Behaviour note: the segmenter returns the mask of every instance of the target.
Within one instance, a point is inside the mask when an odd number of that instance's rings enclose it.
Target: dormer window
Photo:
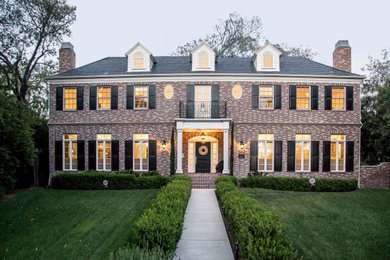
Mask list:
[[[283,53],[277,48],[271,44],[267,41],[264,46],[259,49],[255,51],[252,61],[257,71],[264,71],[269,72],[276,71],[280,71],[280,55]]]
[[[137,53],[136,55],[135,53],[134,60],[134,68],[137,69],[143,69],[145,68],[144,63],[144,58],[143,54],[139,53]]]
[[[208,62],[209,58],[208,60],[208,54],[205,52],[203,52],[199,54],[199,67],[201,68],[205,68],[209,67]]]
[[[127,52],[125,54],[127,57],[127,71],[130,72],[138,72],[151,71],[152,68],[154,63],[156,63],[156,62],[153,56],[150,51],[145,48],[142,44],[138,43],[134,46]]]
[[[263,60],[263,67],[266,68],[272,68],[273,66],[273,58],[272,54],[268,53],[266,53],[265,55],[264,53]]]
[[[191,51],[191,55],[192,71],[215,71],[216,56],[214,50],[206,43],[204,42],[199,45],[193,50]]]

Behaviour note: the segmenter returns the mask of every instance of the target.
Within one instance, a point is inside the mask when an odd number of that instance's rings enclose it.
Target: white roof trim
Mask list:
[[[208,43],[204,42],[203,42],[201,43],[191,51],[191,55],[195,52],[201,47],[205,45],[207,47],[212,51],[215,56],[215,51],[213,49]]]
[[[138,43],[134,45],[130,50],[125,53],[125,56],[127,56],[139,46],[146,50],[150,56],[152,54],[148,49],[139,42],[136,42]]]

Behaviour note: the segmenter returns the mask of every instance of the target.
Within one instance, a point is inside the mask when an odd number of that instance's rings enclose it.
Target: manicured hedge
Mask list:
[[[240,255],[247,259],[292,259],[296,258],[296,253],[285,237],[285,227],[278,221],[278,217],[270,211],[265,209],[255,200],[249,197],[244,193],[238,189],[234,182],[226,179],[222,181],[217,177],[216,184],[217,191],[232,230],[234,237],[238,242]]]
[[[233,176],[220,176],[222,177],[218,177],[215,181],[215,184],[217,184],[221,182],[231,182],[235,184],[237,187],[239,182],[237,177]]]
[[[138,178],[136,174],[114,173],[102,172],[90,171],[92,172],[74,173],[63,173],[55,175],[51,179],[51,184],[52,188],[59,189],[71,189],[90,190],[94,190],[105,189],[103,184],[103,180],[108,180],[108,189],[114,190],[127,189],[156,189],[166,185],[169,178],[158,175],[150,176],[142,176]]]
[[[251,176],[247,178],[240,179],[240,187],[255,188],[261,188],[278,190],[301,191],[309,191],[332,192],[337,192],[352,191],[357,189],[357,179],[350,178],[348,179],[339,179],[317,178],[315,180],[315,186],[311,186],[309,182],[309,178],[280,177],[262,176]]]

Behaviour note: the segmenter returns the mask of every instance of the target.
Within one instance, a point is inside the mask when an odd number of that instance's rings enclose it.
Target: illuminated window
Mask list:
[[[135,101],[134,99],[136,109],[147,109],[148,107],[148,88],[147,86],[143,86],[141,87],[136,87],[134,88],[135,96]]]
[[[64,88],[64,109],[67,110],[76,110],[77,108],[77,89],[75,88]]]
[[[310,153],[311,147],[310,142],[311,138],[310,135],[296,135],[296,153],[295,160],[296,158],[295,169],[297,171],[310,171]]]
[[[216,172],[216,168],[218,157],[218,143],[214,142],[212,144],[212,169],[215,173]]]
[[[144,69],[145,65],[144,67],[144,57],[141,53],[137,53],[136,55],[135,53],[134,60],[134,68],[137,69]]]
[[[172,85],[167,85],[164,90],[164,94],[166,99],[171,99],[173,97],[174,91]]]
[[[77,135],[73,134],[67,134],[63,135],[63,170],[77,170]]]
[[[195,143],[194,142],[190,142],[189,145],[188,157],[189,161],[189,172],[195,172],[194,155],[194,147]]]
[[[111,169],[111,134],[98,134],[97,137],[97,170],[106,171],[110,171]]]
[[[332,109],[338,110],[342,110],[345,109],[344,102],[345,104],[345,89],[342,87],[332,87]]]
[[[148,156],[149,158],[148,149],[148,134],[135,134],[133,135],[134,141],[134,148],[133,146],[134,152],[134,170],[143,171],[147,171],[148,169]]]
[[[203,52],[199,54],[199,67],[204,68],[205,68],[209,67],[208,54],[205,52]]]
[[[297,87],[296,107],[298,109],[310,109],[310,87]]]
[[[331,162],[330,167],[331,171],[337,172],[338,171],[344,171],[345,169],[345,135],[331,135]]]
[[[102,110],[111,108],[111,88],[109,87],[98,87],[98,109],[102,109]]]
[[[258,160],[259,158],[258,167],[259,171],[273,171],[273,158],[274,152],[273,154],[274,139],[274,135],[272,134],[259,134],[258,139],[259,140],[258,147]]]
[[[259,107],[262,109],[273,109],[273,86],[260,86],[259,89],[259,99],[260,97]]]
[[[273,58],[272,54],[268,53],[266,53],[265,55],[264,53],[263,60],[263,67],[266,68],[272,68],[273,66]]]
[[[240,85],[235,85],[232,90],[232,94],[235,99],[237,99],[241,98],[242,94],[242,89]]]

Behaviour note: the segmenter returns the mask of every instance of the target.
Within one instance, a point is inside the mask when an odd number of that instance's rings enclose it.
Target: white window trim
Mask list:
[[[111,171],[112,169],[112,138],[110,139],[100,139],[96,138],[96,170],[99,171]],[[99,141],[103,141],[103,156],[104,154],[103,161],[103,169],[99,169],[98,164],[98,142],[101,142]],[[109,169],[106,168],[106,142],[109,141],[111,142],[111,168]]]
[[[97,89],[97,95],[96,95],[97,97],[96,110],[111,110],[111,101],[112,97],[111,86],[98,86]],[[110,108],[99,108],[99,88],[109,88],[110,90]]]
[[[309,101],[308,108],[298,108],[298,95],[296,95],[296,110],[301,110],[306,111],[311,110],[311,86],[296,86],[296,89],[301,88],[309,88]],[[296,93],[298,93],[298,90],[296,90]]]
[[[310,140],[295,140],[296,144],[295,145],[295,164],[296,162],[296,151],[297,143],[300,142],[301,144],[301,159],[300,166],[301,169],[304,168],[304,151],[303,147],[304,142],[309,142],[309,165],[308,170],[297,170],[297,165],[295,165],[295,172],[310,172],[311,170],[311,135],[308,136],[310,136]],[[305,134],[298,134],[301,135],[307,135]]]
[[[331,144],[334,143],[336,143],[336,170],[332,170],[329,172],[345,172],[346,166],[346,147],[345,134],[344,136],[344,140],[331,140]],[[344,170],[339,170],[339,166],[338,153],[339,153],[338,146],[339,143],[343,143],[344,153],[343,159],[344,165]]]
[[[269,51],[265,52],[262,56],[262,69],[268,70],[266,69],[275,69],[274,62],[274,55],[270,52]],[[271,55],[272,59],[272,63],[271,67],[265,67],[264,64],[264,58],[266,54],[267,56],[267,54]]]
[[[257,165],[259,173],[260,172],[273,172],[274,170],[274,140],[272,139],[258,139],[258,160]],[[260,143],[263,142],[265,143],[265,151],[267,152],[267,148],[268,148],[266,145],[268,141],[272,141],[272,169],[270,170],[260,170],[260,162],[259,157],[260,147]],[[264,161],[264,168],[267,169],[267,159],[265,156]]]
[[[77,165],[76,164],[76,169],[72,169],[73,164],[73,160],[71,158],[70,161],[70,169],[65,169],[65,143],[68,142],[70,143],[69,148],[70,148],[69,151],[71,157],[73,153],[73,142],[75,142],[77,146],[77,136],[76,134],[76,139],[65,139],[65,135],[72,135],[70,134],[64,134],[63,137],[63,142],[62,161],[62,167],[63,171],[77,171],[78,169]]]
[[[259,103],[258,108],[262,110],[274,110],[275,102],[275,96],[274,85],[259,85]],[[261,105],[260,99],[262,96],[260,94],[260,88],[263,87],[272,87],[272,108],[262,108]]]
[[[63,90],[63,110],[66,111],[77,111],[77,88],[75,87],[64,87]],[[76,108],[74,109],[66,109],[65,106],[65,89],[76,89]]]
[[[332,86],[331,99],[331,110],[334,111],[346,111],[346,87],[344,87]],[[333,109],[333,88],[344,89],[344,100],[343,104],[344,108],[342,109]]]
[[[138,52],[134,54],[133,59],[133,70],[146,70],[145,61],[145,55],[140,52]],[[143,60],[143,67],[138,68],[137,69],[135,64],[136,58],[136,57],[138,54],[142,56]]]
[[[133,169],[134,171],[145,172],[149,171],[150,149],[149,142],[149,138],[145,138],[136,139],[133,134]],[[135,169],[135,143],[136,141],[140,142],[140,169]],[[143,163],[143,143],[146,142],[148,143],[148,153],[147,157],[148,161],[147,169],[143,169],[142,167]],[[147,136],[149,137],[149,135]]]
[[[149,95],[149,86],[134,86],[133,94],[134,100],[133,106],[134,110],[145,110],[149,109],[150,104]],[[147,89],[147,94],[146,98],[147,96],[148,107],[144,108],[137,108],[136,105],[136,97],[135,92],[136,94],[136,88],[144,88],[146,87]]]
[[[205,51],[201,51],[198,56],[198,64],[197,69],[208,69],[212,68],[210,66],[210,57],[209,53],[208,53]],[[200,66],[200,58],[201,54],[203,54],[204,53],[207,57],[207,66],[204,67]]]
[[[188,164],[187,168],[189,173],[195,173],[196,171],[196,143],[200,141],[189,141],[188,144],[187,154],[189,157],[190,151],[190,143],[193,143],[193,149],[194,147],[193,156],[194,167],[191,171],[190,168],[190,160],[188,160],[187,164]],[[218,160],[218,141],[207,141],[205,142],[210,142],[210,172],[212,173],[216,173],[216,166],[214,170],[213,167],[213,158],[214,160],[213,153],[213,144],[215,144],[217,145],[216,156],[217,160],[216,165],[219,163]]]

